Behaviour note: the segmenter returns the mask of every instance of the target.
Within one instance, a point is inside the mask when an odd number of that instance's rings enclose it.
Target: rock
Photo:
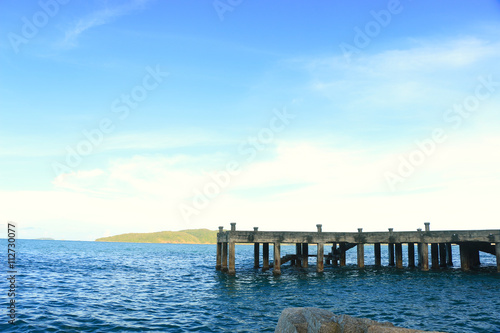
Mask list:
[[[395,327],[392,323],[384,322],[379,322],[364,318],[358,318],[345,315],[337,315],[327,310],[309,307],[303,308],[288,308],[283,311],[276,326],[275,333],[415,333],[424,331]]]

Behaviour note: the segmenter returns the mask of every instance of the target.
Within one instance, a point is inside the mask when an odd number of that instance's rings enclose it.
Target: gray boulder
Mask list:
[[[364,318],[357,318],[346,315],[337,315],[327,310],[309,307],[303,308],[288,308],[283,311],[276,326],[275,333],[408,333],[425,332],[423,331],[395,327],[392,323],[384,322],[379,322]]]

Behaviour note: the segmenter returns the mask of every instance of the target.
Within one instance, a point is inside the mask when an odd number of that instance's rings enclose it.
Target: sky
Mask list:
[[[394,1],[202,0],[198,1],[122,0],[57,0],[23,1],[5,0],[0,5],[0,223],[16,222],[19,237],[91,241],[97,238],[124,233],[205,228],[213,230],[236,221],[238,230],[271,230],[316,231],[316,224],[323,224],[323,231],[355,231],[415,230],[430,221],[432,230],[498,229],[500,225],[500,65],[500,1]]]

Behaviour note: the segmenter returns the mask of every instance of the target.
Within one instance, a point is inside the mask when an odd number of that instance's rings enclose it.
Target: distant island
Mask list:
[[[48,237],[47,237],[43,237],[41,238],[37,238],[34,240],[51,240],[52,241],[56,239]]]
[[[172,231],[167,231],[147,233],[131,233],[99,238],[95,240],[99,242],[119,242],[142,243],[163,243],[186,244],[216,244],[218,231],[216,231],[205,229],[188,229],[190,230]]]

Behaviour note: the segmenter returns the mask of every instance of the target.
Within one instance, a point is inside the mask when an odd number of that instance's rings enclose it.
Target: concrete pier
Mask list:
[[[308,268],[308,260],[310,256],[316,257],[316,271],[320,273],[324,271],[324,261],[331,261],[332,265],[346,266],[346,252],[356,246],[357,266],[362,269],[365,265],[364,251],[367,244],[374,244],[375,265],[381,266],[381,244],[387,244],[390,259],[389,264],[399,268],[403,268],[403,244],[408,244],[408,267],[415,267],[415,242],[417,245],[418,265],[421,270],[425,271],[429,270],[429,243],[431,248],[431,268],[452,267],[452,244],[459,245],[461,268],[466,271],[482,265],[478,257],[480,252],[490,253],[496,257],[497,269],[500,273],[500,230],[480,230],[430,231],[429,222],[425,223],[425,230],[419,229],[415,231],[395,231],[391,227],[388,232],[366,232],[360,227],[357,232],[324,232],[322,225],[318,223],[316,232],[289,232],[261,231],[256,227],[251,231],[236,231],[236,223],[232,222],[229,232],[220,227],[217,237],[216,256],[216,269],[229,274],[236,274],[235,264],[236,250],[236,243],[254,243],[254,268],[260,268],[260,246],[262,242],[262,271],[269,270],[269,244],[273,243],[273,274],[277,275],[281,274],[282,266],[289,262],[296,267]],[[295,244],[295,252],[281,257],[281,244]],[[316,254],[309,255],[309,243],[317,246]],[[325,256],[323,247],[332,245],[332,252]]]

